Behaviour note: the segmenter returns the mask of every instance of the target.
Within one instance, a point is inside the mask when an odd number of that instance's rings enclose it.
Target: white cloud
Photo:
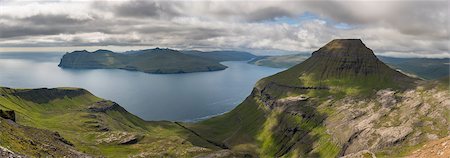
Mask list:
[[[87,47],[124,46],[136,47],[155,46],[183,49],[230,49],[264,51],[298,51],[302,52],[314,50],[335,38],[360,38],[378,54],[397,56],[408,56],[439,57],[448,56],[449,28],[448,1],[397,1],[393,2],[383,1],[276,1],[197,1],[193,2],[185,1],[68,1],[43,2],[35,1],[0,1],[0,50],[17,49],[21,47],[66,47]],[[344,24],[352,26],[346,29],[335,28],[335,24]],[[305,13],[313,15],[313,17],[301,18]],[[294,21],[283,21],[282,18]]]

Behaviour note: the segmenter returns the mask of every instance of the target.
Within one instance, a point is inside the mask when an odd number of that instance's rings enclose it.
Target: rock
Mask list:
[[[115,131],[109,131],[98,135],[97,138],[97,143],[100,144],[115,144],[124,145],[135,144],[139,142],[144,136],[139,134],[131,133],[127,132]]]
[[[394,94],[395,94],[395,91],[392,91],[388,89],[384,89],[386,90],[381,90],[376,93],[377,97],[378,95],[377,101],[379,101],[382,105],[384,107],[390,107],[396,103],[397,103],[397,99],[396,101]]]
[[[111,110],[115,108],[119,108],[120,107],[117,103],[105,100],[103,100],[98,102],[97,102],[93,104],[88,107],[88,110],[92,112],[105,112]]]
[[[352,153],[341,157],[339,158],[376,158],[376,155],[368,150],[363,150],[356,153]]]
[[[249,158],[253,157],[252,155],[244,153],[238,153],[227,149],[225,150],[219,150],[209,154],[200,156],[196,156],[195,158]]]
[[[406,136],[410,134],[414,130],[409,126],[400,126],[396,127],[391,127],[385,128],[383,127],[379,129],[377,129],[375,133],[377,133],[381,139],[383,146],[391,146],[404,140]]]
[[[8,149],[1,146],[0,147],[0,157],[5,158],[27,158],[29,157],[24,155],[18,154],[13,152]]]
[[[0,110],[0,117],[2,118],[11,120],[15,122],[16,120],[15,116],[15,112],[11,110],[7,111],[9,110]]]
[[[295,96],[283,98],[278,100],[277,101],[278,104],[284,104],[292,102],[305,101],[309,99],[310,98],[306,95],[298,95],[300,96]]]

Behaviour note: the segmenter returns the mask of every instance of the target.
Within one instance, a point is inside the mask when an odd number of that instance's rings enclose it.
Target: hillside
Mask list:
[[[249,97],[229,113],[194,124],[183,124],[188,128],[205,138],[215,142],[233,150],[260,157],[336,157],[354,154],[374,154],[380,157],[396,157],[410,154],[415,149],[419,148],[422,143],[432,140],[449,136],[450,120],[450,97],[448,83],[435,81],[421,81],[407,76],[392,69],[376,58],[372,51],[363,44],[361,40],[349,39],[343,39],[332,41],[313,53],[306,61],[287,70],[260,80]]]
[[[59,66],[65,68],[95,69],[122,69],[134,71],[139,71],[149,73],[167,74],[168,73],[186,73],[195,72],[214,71],[226,69],[227,67],[216,61],[211,60],[181,53],[179,51],[168,49],[161,49],[158,48],[154,49],[143,50],[132,53],[116,53],[106,50],[98,50],[93,52],[83,51],[74,51],[74,52],[65,54],[62,58]]]
[[[425,79],[432,80],[442,78],[450,75],[450,59],[446,58],[441,59],[425,58],[400,58],[379,56],[377,57],[383,62],[394,69],[399,70],[406,74],[418,77]],[[263,56],[255,58],[248,63],[253,64],[260,66],[263,66],[279,68],[288,68],[298,64],[302,62],[307,59],[310,55],[300,54],[296,54],[292,55],[270,56]]]
[[[116,103],[98,98],[83,89],[68,88],[46,89],[22,89],[0,88],[0,155],[4,154],[20,156],[43,157],[60,157],[64,156],[73,157],[99,156],[114,157],[190,157],[201,154],[209,153],[216,148],[213,145],[190,133],[186,130],[171,122],[147,122],[129,113]],[[195,142],[209,148],[194,146],[189,141]]]
[[[252,59],[256,57],[258,57],[252,54],[247,52],[233,51],[206,51],[206,52],[194,50],[183,50],[182,53],[192,55],[201,57],[211,59],[218,61],[247,61]]]

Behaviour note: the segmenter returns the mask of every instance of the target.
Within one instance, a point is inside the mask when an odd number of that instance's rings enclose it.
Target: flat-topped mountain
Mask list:
[[[450,118],[450,95],[448,91],[448,81],[423,81],[409,77],[387,66],[376,58],[372,51],[359,40],[351,39],[339,39],[332,41],[313,53],[306,61],[277,74],[260,80],[250,95],[243,102],[230,112],[195,124],[183,124],[189,129],[204,138],[237,152],[245,152],[256,157],[335,157],[348,156],[353,157],[376,156],[400,157],[410,154],[411,149],[417,149],[421,147],[421,143],[449,136]]]
[[[172,73],[186,73],[193,72],[214,71],[226,69],[227,67],[214,60],[211,60],[191,55],[181,53],[178,51],[170,49],[161,49],[157,48],[155,49],[151,49],[136,51],[132,53],[117,53],[107,50],[98,50],[93,52],[83,51],[74,51],[74,52],[65,54],[61,60],[59,66],[65,68],[95,69],[121,69],[151,73],[157,73],[161,74]]]
[[[391,68],[379,60],[374,54],[372,50],[368,48],[358,39],[337,39],[330,42],[316,51],[312,53],[312,56],[303,62],[287,70],[265,79],[261,83],[267,84],[274,83],[285,85],[291,85],[309,87],[324,87],[333,88],[337,91],[341,91],[346,93],[352,91],[357,91],[358,94],[362,91],[371,91],[372,89],[391,88],[405,88],[414,83],[415,79],[408,76]]]

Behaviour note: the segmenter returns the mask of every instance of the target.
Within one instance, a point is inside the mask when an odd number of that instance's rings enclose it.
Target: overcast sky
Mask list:
[[[438,57],[450,57],[449,48],[449,1],[443,1],[323,1],[203,1],[146,1],[142,0],[122,1],[72,1],[68,0],[54,1],[22,1],[0,0],[0,51],[71,51],[79,49],[93,50],[102,48],[120,51],[158,47],[166,47],[178,49],[222,50],[245,50],[255,53],[274,54],[283,53],[310,52],[315,50],[335,38],[359,38],[378,54],[391,56]]]

